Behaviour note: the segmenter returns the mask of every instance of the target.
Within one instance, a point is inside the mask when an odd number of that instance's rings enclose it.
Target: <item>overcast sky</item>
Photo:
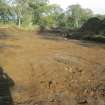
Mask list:
[[[76,4],[80,4],[83,8],[88,8],[92,9],[94,13],[105,14],[105,0],[50,0],[50,3],[55,3],[61,5],[61,7],[65,9],[65,7],[66,9],[68,5]]]

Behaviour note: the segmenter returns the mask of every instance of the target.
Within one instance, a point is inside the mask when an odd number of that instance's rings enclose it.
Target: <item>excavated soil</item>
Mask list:
[[[11,90],[12,97],[14,102],[14,105],[105,105],[105,45],[103,44],[98,44],[90,42],[79,41],[73,40],[65,40],[61,38],[57,38],[57,39],[51,37],[49,38],[45,38],[36,34],[37,33],[26,31],[21,31],[14,29],[0,29],[0,35],[2,36],[0,39],[0,65],[9,76],[11,77],[15,84],[13,88]]]

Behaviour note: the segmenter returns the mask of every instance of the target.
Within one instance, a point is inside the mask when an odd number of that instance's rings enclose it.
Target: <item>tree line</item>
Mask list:
[[[66,10],[63,10],[59,5],[55,4],[50,4],[48,0],[0,0],[0,23],[5,24],[14,24],[18,25],[19,29],[21,26],[25,27],[29,27],[37,25],[41,27],[40,28],[44,29],[45,28],[57,27],[68,28],[72,29],[82,27],[80,26],[90,18],[96,16],[100,18],[104,18],[104,16],[102,15],[95,15],[90,9],[86,9],[82,8],[79,4],[73,5],[68,6]]]

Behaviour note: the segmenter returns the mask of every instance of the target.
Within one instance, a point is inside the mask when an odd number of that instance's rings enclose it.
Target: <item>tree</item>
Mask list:
[[[67,17],[66,17],[64,12],[62,12],[62,13],[58,15],[57,20],[57,26],[60,27],[66,27],[67,25]]]
[[[76,4],[78,5],[73,5],[69,6],[66,12],[67,16],[71,19],[74,24],[74,26],[72,27],[77,28],[81,26],[81,23],[82,25],[84,21],[88,20],[88,18],[92,17],[93,13],[90,9],[83,9],[80,5]]]
[[[58,27],[68,28],[72,29],[74,28],[78,28],[86,21],[91,17],[93,16],[93,12],[89,9],[84,9],[79,5],[72,5],[68,7],[66,11],[63,10],[59,5],[55,4],[49,4],[48,0],[0,0],[0,20],[3,20],[3,23],[9,23],[9,21],[17,23],[18,27],[24,26],[27,27],[31,25],[32,26],[37,25],[43,28]]]
[[[88,9],[82,9],[81,14],[81,19],[80,20],[81,24],[85,23],[88,19],[93,17],[94,16],[92,10],[91,10],[87,8]]]
[[[29,19],[31,18],[27,18],[25,17],[31,16],[30,13],[30,9],[28,4],[29,2],[29,0],[14,0],[12,5],[13,11],[14,9],[15,16],[17,19],[17,23],[20,29],[22,22],[25,22]]]
[[[33,24],[39,24],[41,19],[41,17],[43,14],[45,10],[45,8],[48,2],[47,0],[30,0],[29,2],[29,6],[32,10],[32,12],[33,20],[32,18]]]
[[[81,6],[79,5],[73,5],[69,6],[67,11],[69,14],[74,20],[74,27],[78,28],[79,27],[79,23],[81,12]]]
[[[52,5],[47,5],[46,7],[46,11],[44,13],[42,17],[42,21],[44,18],[44,22],[45,21],[47,26],[52,27],[57,27],[58,25],[58,20],[60,19],[58,19],[61,14],[62,14],[63,10],[60,6],[55,4],[50,4]]]
[[[6,2],[5,0],[3,1],[4,0],[0,0],[0,19],[3,20],[4,25],[6,22],[7,21],[9,20],[10,16],[12,16],[11,12],[11,8],[9,6]]]

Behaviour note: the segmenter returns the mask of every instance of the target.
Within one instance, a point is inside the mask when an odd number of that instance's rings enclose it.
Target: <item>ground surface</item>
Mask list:
[[[105,45],[101,44],[98,44],[87,42],[71,40],[65,40],[58,38],[46,37],[38,36],[36,33],[32,32],[25,32],[14,29],[2,29],[4,28],[0,29],[0,64],[4,69],[7,74],[12,78],[15,83],[15,85],[13,89],[12,90],[12,95],[15,105],[105,105]]]

